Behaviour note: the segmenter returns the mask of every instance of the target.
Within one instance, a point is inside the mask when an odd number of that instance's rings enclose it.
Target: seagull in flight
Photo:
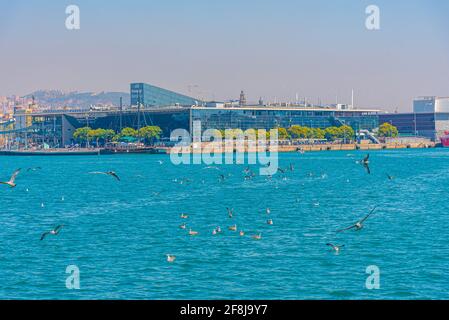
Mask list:
[[[358,231],[362,230],[364,226],[363,225],[368,218],[376,211],[377,207],[375,207],[368,215],[361,220],[356,223],[353,225],[347,228],[343,229],[337,231],[338,233],[348,231],[353,229],[357,229],[355,230]]]
[[[8,185],[9,187],[14,188],[16,187],[15,181],[17,177],[21,170],[22,169],[17,169],[13,174],[10,179],[10,180],[6,182],[1,182],[0,180],[0,184]]]
[[[284,174],[286,173],[286,170],[282,168],[278,168],[278,172]]]
[[[113,177],[117,180],[120,181],[120,177],[113,171],[110,171],[106,172],[90,172],[90,174],[104,175],[108,175]]]
[[[359,162],[359,163],[363,165],[363,166],[366,170],[368,174],[371,174],[371,171],[369,166],[370,162],[370,154],[368,154],[363,160]]]
[[[28,167],[27,172],[40,170],[43,168],[39,167],[32,167],[34,168],[29,168]]]
[[[325,245],[327,245],[327,246],[331,247],[333,251],[338,254],[345,245],[336,245],[329,243]]]
[[[48,232],[43,233],[40,239],[40,241],[44,240],[48,235],[53,235],[55,236],[59,234],[61,230],[64,226],[65,225],[60,225],[58,226],[54,229]]]

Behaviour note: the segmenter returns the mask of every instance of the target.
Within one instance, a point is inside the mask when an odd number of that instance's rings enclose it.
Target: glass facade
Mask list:
[[[239,108],[228,109],[204,108],[194,107],[192,110],[192,121],[201,121],[203,130],[212,129],[240,129],[244,130],[251,129],[264,129],[268,130],[279,127],[287,128],[296,125],[323,129],[332,126],[348,125],[357,130],[373,130],[379,125],[377,112],[373,112],[356,110],[347,111],[333,110],[313,110],[301,109],[293,110],[250,108],[239,109]]]
[[[402,114],[383,114],[379,115],[379,124],[389,123],[398,128],[399,133],[402,135],[413,135],[426,137],[431,139],[435,139],[436,131],[436,113],[406,113]]]
[[[199,100],[171,91],[144,83],[133,83],[130,88],[131,102],[131,106],[136,106],[140,103],[147,107],[158,106],[173,106],[175,105],[190,106],[199,104]]]

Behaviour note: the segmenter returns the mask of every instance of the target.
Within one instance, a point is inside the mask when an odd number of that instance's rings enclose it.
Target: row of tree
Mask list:
[[[122,141],[130,138],[134,138],[145,142],[146,143],[151,143],[160,138],[162,131],[160,127],[156,126],[147,126],[137,130],[127,127],[117,134],[114,130],[100,129],[93,129],[89,127],[85,127],[77,129],[73,136],[76,141],[87,144],[95,142],[97,146],[113,141]],[[311,139],[334,141],[339,140],[352,141],[355,137],[355,132],[352,127],[345,125],[338,127],[329,127],[325,129],[307,127],[295,125],[289,128],[277,128],[278,132],[278,136],[280,140]],[[398,137],[398,129],[389,123],[384,123],[379,128],[378,133],[379,137]],[[234,138],[243,133],[241,129],[232,129],[230,130],[218,130],[222,137],[229,138]],[[264,134],[268,140],[270,136],[270,131],[250,129],[245,134],[254,134],[258,139],[260,134]]]
[[[109,142],[116,141],[118,142],[127,139],[132,138],[143,141],[146,143],[152,143],[156,140],[161,138],[162,130],[159,126],[148,126],[137,130],[128,127],[122,129],[122,131],[118,133],[113,130],[109,129],[93,129],[89,127],[78,128],[74,133],[73,138],[80,143],[87,145],[92,142],[95,142],[97,146],[103,145]]]
[[[278,137],[280,140],[299,139],[315,139],[322,140],[326,139],[329,140],[334,141],[338,139],[345,139],[350,140],[354,138],[355,134],[354,130],[349,126],[333,127],[329,127],[325,129],[304,127],[300,126],[293,126],[289,128],[277,128],[278,132]],[[229,130],[219,130],[222,137],[230,138],[234,138],[243,133],[243,131],[239,129],[233,129]],[[265,130],[248,129],[245,133],[247,135],[254,134],[258,139],[261,134],[265,135],[268,140],[270,137],[270,132]]]
[[[338,127],[329,127],[325,129],[305,127],[304,126],[295,125],[289,128],[283,128],[281,127],[277,128],[278,132],[278,136],[280,140],[287,140],[310,139],[334,141],[339,140],[343,140],[350,141],[354,139],[356,134],[353,128],[347,125],[345,125]],[[379,128],[378,133],[379,137],[398,137],[398,129],[389,123],[384,123]],[[232,138],[237,136],[243,132],[239,129],[233,129],[231,130],[220,130],[221,135],[224,137]],[[254,133],[258,139],[260,134],[265,134],[268,140],[270,136],[270,131],[250,129],[246,131],[247,134],[254,132]]]

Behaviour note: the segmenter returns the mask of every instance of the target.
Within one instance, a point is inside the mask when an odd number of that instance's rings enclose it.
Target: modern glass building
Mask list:
[[[449,113],[445,112],[433,112],[431,113],[412,113],[390,114],[383,114],[379,115],[379,120],[380,124],[385,123],[389,123],[397,127],[400,134],[407,136],[419,136],[428,138],[437,142],[441,136],[445,135],[445,131],[449,131]]]
[[[202,130],[215,129],[221,130],[226,129],[263,129],[268,130],[279,127],[288,128],[295,125],[324,129],[331,126],[349,125],[355,130],[367,130],[371,131],[379,126],[378,110],[342,110],[321,108],[315,109],[295,107],[260,107],[255,107],[215,108],[193,107],[191,113],[191,121],[201,121]]]
[[[132,83],[130,86],[131,106],[136,106],[140,103],[146,107],[165,106],[172,106],[176,105],[189,106],[198,105],[200,100],[190,97],[165,89],[144,83]]]

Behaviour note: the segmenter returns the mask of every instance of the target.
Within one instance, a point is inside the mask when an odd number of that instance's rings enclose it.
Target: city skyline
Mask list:
[[[389,111],[410,111],[414,97],[426,95],[444,96],[449,94],[449,45],[447,41],[449,22],[444,19],[449,5],[440,1],[398,1],[391,3],[384,1],[352,1],[345,4],[321,0],[313,4],[302,1],[258,1],[215,3],[192,1],[185,3],[178,1],[150,3],[142,1],[95,2],[75,1],[81,12],[81,30],[70,31],[65,28],[65,8],[72,3],[41,0],[31,7],[24,1],[9,3],[1,0],[0,21],[0,48],[2,55],[0,62],[0,96],[28,94],[38,89],[54,89],[68,91],[114,91],[127,92],[130,82],[145,82],[208,100],[226,100],[238,97],[240,90],[245,90],[249,101],[257,101],[261,96],[267,101],[295,101],[297,93],[301,101],[305,96],[311,102],[333,103],[337,100],[342,103],[351,103],[351,90],[355,89],[356,107],[377,108]],[[380,8],[381,29],[376,31],[366,30],[366,6],[374,4]]]

